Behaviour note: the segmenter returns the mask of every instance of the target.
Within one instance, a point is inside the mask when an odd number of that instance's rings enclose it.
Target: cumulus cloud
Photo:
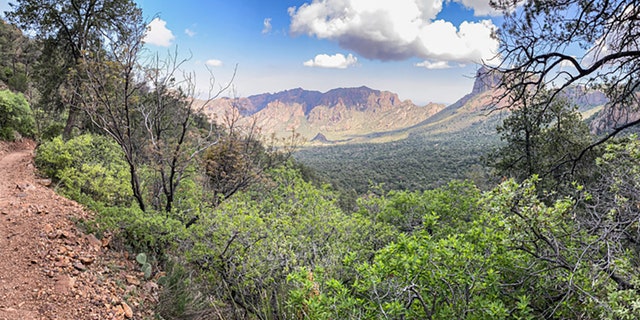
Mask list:
[[[321,54],[317,55],[314,59],[311,59],[303,63],[304,66],[310,67],[333,68],[340,69],[344,69],[353,65],[357,64],[357,58],[350,54],[349,53],[346,57],[342,54],[339,53],[334,55]]]
[[[215,59],[210,59],[206,61],[205,64],[211,67],[219,67],[223,65],[223,62],[221,60]]]
[[[435,19],[442,9],[443,0],[407,0],[385,1],[353,0],[314,0],[299,7],[288,8],[291,19],[290,30],[293,35],[307,35],[335,41],[342,47],[356,52],[363,57],[385,61],[392,60],[403,60],[414,57],[436,61],[447,61],[460,63],[479,62],[493,58],[498,49],[498,42],[490,36],[495,28],[491,20],[483,20],[475,22],[463,22],[458,27],[447,21]],[[464,0],[476,10],[481,10],[480,1]]]
[[[489,15],[496,16],[502,13],[492,8],[488,0],[453,0],[456,2],[460,3],[465,7],[474,11],[474,16],[485,16]]]
[[[194,37],[196,34],[196,32],[188,28],[184,30],[185,34],[190,37]]]
[[[447,69],[453,67],[446,61],[438,61],[434,62],[428,61],[422,61],[424,62],[416,63],[415,66],[419,67],[423,67],[427,69]]]
[[[265,18],[263,22],[263,25],[262,34],[267,34],[271,32],[272,28],[271,22],[271,18]]]
[[[171,46],[172,42],[175,38],[172,31],[166,27],[166,21],[162,20],[159,18],[154,18],[147,27],[147,31],[144,38],[144,42],[150,44],[165,47]]]

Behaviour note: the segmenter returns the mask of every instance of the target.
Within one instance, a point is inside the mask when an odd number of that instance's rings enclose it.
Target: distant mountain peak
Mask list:
[[[324,93],[317,91],[306,90],[302,88],[296,88],[273,93],[268,93],[249,96],[248,99],[249,105],[245,107],[249,114],[255,113],[265,108],[271,103],[277,101],[286,104],[299,104],[303,106],[304,112],[308,115],[311,110],[318,106],[328,106],[343,105],[348,108],[365,109],[370,103],[369,99],[373,95],[380,99],[384,95],[393,105],[400,103],[400,99],[394,94],[372,89],[366,86],[343,88],[335,88]]]
[[[498,71],[486,68],[487,67],[482,66],[476,73],[474,84],[471,94],[476,95],[495,88],[500,84],[501,80],[501,76]]]

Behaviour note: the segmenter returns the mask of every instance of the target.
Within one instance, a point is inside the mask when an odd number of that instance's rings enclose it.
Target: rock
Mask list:
[[[111,239],[108,237],[104,237],[101,241],[101,243],[103,247],[107,247],[110,243]]]
[[[73,266],[76,270],[81,271],[85,271],[88,269],[81,263],[74,263]]]
[[[128,284],[135,285],[140,285],[140,281],[136,276],[130,275],[126,275],[125,277]]]
[[[85,236],[86,242],[88,243],[92,250],[97,251],[99,251],[102,246],[102,242],[98,239],[92,234]]]
[[[34,190],[36,189],[35,186],[32,185],[28,183],[24,183],[26,184],[20,184],[16,185],[16,189],[20,190],[21,191]]]
[[[47,187],[48,187],[52,184],[52,180],[50,179],[37,179],[36,182],[41,185]]]
[[[91,257],[80,257],[79,259],[82,264],[87,265],[91,265],[89,264],[93,263],[94,259]]]
[[[52,225],[50,224],[46,224],[43,228],[43,230],[47,236],[48,238],[52,239],[56,237],[56,234],[54,233],[54,229]]]
[[[133,317],[133,312],[131,308],[127,303],[123,302],[122,303],[122,308],[124,312],[124,314],[127,319],[129,319]]]
[[[115,307],[115,317],[116,315],[115,319],[124,319],[124,310],[122,306],[123,305],[119,305]]]
[[[65,294],[69,293],[74,286],[75,284],[75,279],[67,275],[61,275],[56,278],[56,282],[55,283],[54,288],[57,294]]]

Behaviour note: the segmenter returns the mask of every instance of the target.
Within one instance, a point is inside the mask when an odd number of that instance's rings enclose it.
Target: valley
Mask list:
[[[231,113],[237,114],[241,123],[255,122],[265,136],[275,135],[281,137],[297,133],[304,139],[294,156],[300,162],[314,170],[319,177],[341,189],[361,194],[365,193],[375,186],[381,186],[383,190],[423,190],[438,187],[454,179],[470,179],[480,186],[491,187],[493,182],[485,161],[501,143],[495,127],[509,114],[508,107],[499,101],[499,77],[486,69],[480,68],[470,92],[451,105],[433,104],[418,107],[410,101],[401,101],[396,94],[364,87],[334,89],[325,93],[296,89],[235,99],[216,99],[205,106],[205,111],[211,118],[220,119]],[[607,101],[602,92],[587,92],[584,88],[576,87],[566,95],[579,106],[583,119],[593,118]]]

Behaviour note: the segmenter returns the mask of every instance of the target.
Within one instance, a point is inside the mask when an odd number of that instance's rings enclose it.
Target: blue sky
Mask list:
[[[161,54],[176,50],[183,57],[192,56],[185,69],[196,72],[199,86],[204,90],[208,81],[207,64],[220,84],[226,84],[237,64],[237,76],[233,83],[236,95],[240,96],[279,91],[299,87],[310,90],[326,91],[338,87],[355,87],[365,85],[375,89],[392,91],[399,94],[401,99],[410,99],[419,104],[431,102],[453,102],[471,90],[477,62],[492,57],[497,49],[497,43],[488,37],[490,30],[500,22],[488,6],[489,0],[255,0],[181,0],[136,0],[152,28],[146,40],[148,48]],[[0,10],[6,10],[6,2],[2,1]]]

